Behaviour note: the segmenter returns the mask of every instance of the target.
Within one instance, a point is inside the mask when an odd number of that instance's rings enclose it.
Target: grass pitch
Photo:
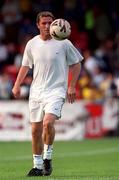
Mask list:
[[[34,180],[38,179],[45,180],[119,180],[119,138],[112,138],[110,139],[87,140],[79,141],[68,141],[56,142],[54,143],[53,164],[53,172],[51,176],[45,177],[26,177],[26,175],[32,167],[31,142],[0,142],[0,180],[29,180],[27,179]]]

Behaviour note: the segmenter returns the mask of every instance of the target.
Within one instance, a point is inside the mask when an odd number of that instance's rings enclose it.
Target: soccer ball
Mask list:
[[[57,19],[52,22],[50,26],[50,33],[51,37],[57,40],[62,40],[66,39],[70,36],[71,32],[71,28],[70,24],[67,20],[63,19],[59,18],[61,19]]]

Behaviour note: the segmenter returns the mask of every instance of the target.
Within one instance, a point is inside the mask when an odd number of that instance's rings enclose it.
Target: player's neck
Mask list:
[[[47,36],[39,35],[41,39],[45,41],[48,40],[52,39],[53,38],[49,35]]]

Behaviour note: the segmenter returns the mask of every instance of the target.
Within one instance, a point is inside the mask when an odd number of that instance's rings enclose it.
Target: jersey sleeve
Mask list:
[[[28,42],[26,45],[23,56],[22,62],[22,66],[30,66],[28,67],[32,68],[33,62],[32,56],[31,53],[30,43]]]
[[[83,57],[80,53],[68,39],[66,42],[66,53],[67,51],[66,56],[68,65],[76,64],[77,63],[82,61],[83,59]]]

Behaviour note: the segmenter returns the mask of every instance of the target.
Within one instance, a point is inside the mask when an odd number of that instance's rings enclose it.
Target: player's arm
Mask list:
[[[69,85],[67,93],[68,102],[71,103],[73,103],[75,101],[76,95],[76,85],[79,75],[81,68],[81,64],[79,63],[71,65],[69,67],[72,73],[72,78]]]
[[[20,96],[20,87],[29,70],[29,67],[27,66],[21,66],[21,67],[18,74],[17,78],[13,87],[12,92],[15,98],[19,98]]]

